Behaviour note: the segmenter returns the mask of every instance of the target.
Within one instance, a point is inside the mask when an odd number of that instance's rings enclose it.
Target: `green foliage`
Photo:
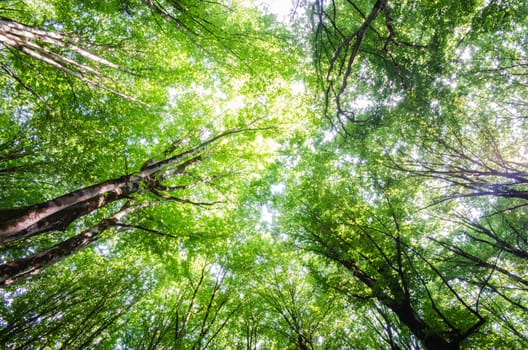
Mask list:
[[[528,194],[526,48],[528,10],[522,1],[321,1],[297,2],[296,23],[285,24],[259,12],[253,1],[113,0],[109,1],[11,0],[0,3],[0,219],[5,222],[28,206],[130,174],[192,148],[228,130],[249,129],[207,145],[187,167],[179,163],[140,180],[137,192],[80,214],[62,230],[54,230],[0,245],[1,267],[48,250],[138,204],[138,209],[115,221],[90,246],[28,276],[0,290],[0,344],[7,349],[60,349],[83,348],[120,349],[425,349],[527,348],[527,206]]]

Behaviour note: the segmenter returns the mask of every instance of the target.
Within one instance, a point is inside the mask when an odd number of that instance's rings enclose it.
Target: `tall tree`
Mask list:
[[[2,242],[7,242],[24,239],[44,232],[66,230],[71,223],[101,208],[105,208],[115,202],[124,200],[123,204],[111,215],[102,219],[99,223],[78,234],[61,242],[46,250],[13,261],[7,262],[0,266],[1,283],[10,283],[25,275],[35,272],[95,243],[107,229],[127,226],[126,216],[138,210],[164,201],[203,206],[209,206],[216,203],[207,200],[203,201],[196,200],[187,195],[178,195],[202,183],[212,181],[214,177],[224,174],[205,174],[201,176],[192,172],[190,168],[205,157],[205,151],[208,146],[227,136],[248,131],[248,129],[233,129],[199,142],[197,146],[185,145],[186,141],[176,141],[166,150],[164,159],[147,161],[138,172],[75,191],[55,199],[28,207],[2,210],[4,221],[2,228]]]
[[[364,192],[347,181],[346,174],[351,171],[348,166],[342,165],[343,170],[334,170],[327,179],[322,170],[314,169],[302,185],[302,192],[298,194],[303,204],[292,204],[298,207],[296,216],[288,219],[293,221],[292,233],[306,244],[306,248],[324,256],[342,266],[359,284],[346,293],[368,300],[372,298],[395,314],[402,323],[429,349],[456,349],[484,323],[484,317],[476,310],[472,300],[465,300],[451,285],[449,279],[421,249],[413,246],[412,242],[420,238],[421,228],[418,223],[405,223],[411,201],[408,194],[404,194],[401,188],[404,183],[391,179],[376,178],[379,174],[355,170],[364,180],[363,186],[370,189]],[[442,308],[444,298],[451,300],[447,309]],[[340,193],[346,193],[346,197],[341,197]]]

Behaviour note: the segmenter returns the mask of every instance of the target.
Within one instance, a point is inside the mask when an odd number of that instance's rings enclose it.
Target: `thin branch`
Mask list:
[[[158,235],[164,237],[174,238],[179,239],[180,237],[164,233],[158,230],[156,230],[144,227],[139,225],[126,224],[120,223],[118,223],[114,226],[118,227],[135,229]]]

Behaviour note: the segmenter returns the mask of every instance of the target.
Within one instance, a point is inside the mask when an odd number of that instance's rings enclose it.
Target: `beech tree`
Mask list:
[[[419,239],[422,228],[417,224],[405,224],[406,208],[411,207],[400,188],[404,185],[393,180],[391,185],[382,185],[375,182],[383,180],[365,180],[375,177],[375,173],[357,174],[372,186],[369,192],[363,194],[346,181],[347,166],[343,172],[335,171],[328,181],[319,170],[312,170],[303,187],[304,191],[298,194],[302,204],[298,207],[296,216],[285,220],[296,222],[299,226],[293,226],[290,231],[306,244],[306,248],[324,256],[342,266],[359,284],[351,284],[344,292],[348,295],[363,300],[373,299],[394,313],[398,318],[427,349],[459,349],[462,343],[482,326],[485,319],[478,311],[472,301],[465,300],[451,285],[444,272],[438,269],[434,261],[410,242]],[[452,299],[448,311],[441,308],[443,298]],[[425,308],[431,308],[431,313],[422,313]],[[347,193],[347,198],[340,198],[340,193]]]
[[[168,186],[163,184],[174,177],[183,177],[190,172],[186,169],[203,158],[203,152],[206,147],[225,136],[248,130],[230,130],[207,140],[194,147],[187,148],[177,154],[173,154],[181,141],[176,140],[170,148],[165,151],[167,158],[156,161],[151,159],[144,163],[140,170],[135,174],[127,175],[69,193],[60,197],[24,208],[2,209],[2,217],[4,221],[0,234],[3,242],[21,239],[52,230],[65,230],[71,222],[97,209],[119,200],[131,198],[136,193],[142,194],[142,190],[153,192],[163,198],[192,202],[192,201],[162,193],[187,189],[210,179],[201,179],[177,186]]]
[[[181,147],[177,141],[165,152],[166,158],[158,161],[150,160],[136,173],[78,190],[55,199],[28,207],[3,210],[4,222],[1,233],[3,242],[19,240],[49,231],[65,230],[74,221],[98,209],[120,200],[126,200],[111,216],[103,219],[96,225],[43,251],[13,261],[7,262],[0,266],[1,283],[11,283],[23,275],[36,272],[92,244],[99,239],[100,235],[110,229],[126,225],[126,216],[142,208],[157,204],[161,201],[172,201],[180,203],[203,206],[210,206],[216,203],[204,201],[200,202],[188,197],[180,196],[178,193],[213,179],[213,177],[195,177],[188,168],[205,157],[204,152],[207,146],[229,135],[247,131],[242,129],[227,131],[202,142],[196,146],[185,147],[174,155],[175,150]],[[160,199],[152,201],[148,199],[149,193]],[[141,199],[145,194],[147,198]]]

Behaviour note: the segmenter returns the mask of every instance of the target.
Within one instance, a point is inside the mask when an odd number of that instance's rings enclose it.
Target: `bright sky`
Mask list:
[[[290,13],[293,7],[292,0],[256,0],[256,4],[261,4],[262,6],[267,8],[270,12],[276,15],[279,20],[283,21],[287,21]]]

